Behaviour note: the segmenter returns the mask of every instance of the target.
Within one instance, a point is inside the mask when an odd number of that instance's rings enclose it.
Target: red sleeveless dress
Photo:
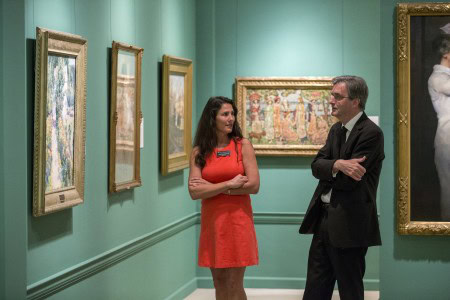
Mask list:
[[[232,195],[220,194],[213,197],[202,200],[201,215],[201,230],[199,243],[198,260],[198,264],[202,267],[219,268],[242,267],[258,264],[258,252],[257,241],[254,226],[250,195]],[[237,142],[238,154],[236,151],[236,144],[232,139],[227,147],[215,150],[206,161],[206,165],[202,170],[202,178],[212,183],[218,183],[229,180],[240,174],[244,175],[244,167],[242,161],[242,145],[240,141]],[[229,155],[225,152],[229,150]]]

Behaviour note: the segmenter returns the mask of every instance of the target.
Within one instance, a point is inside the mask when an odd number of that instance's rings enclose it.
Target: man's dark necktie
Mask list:
[[[343,126],[339,129],[338,134],[338,139],[339,153],[339,157],[343,156],[340,153],[346,141],[346,134],[348,130],[347,129],[345,126]],[[324,189],[322,193],[323,194],[328,194],[332,187],[331,184],[328,184]]]
[[[341,151],[342,150],[344,145],[346,141],[346,134],[348,130],[347,129],[345,126],[342,126],[339,132],[339,151],[340,157],[342,156]]]

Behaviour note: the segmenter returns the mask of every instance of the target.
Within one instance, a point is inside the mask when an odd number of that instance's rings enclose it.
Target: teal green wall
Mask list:
[[[380,252],[380,296],[381,300],[402,299],[416,300],[425,299],[445,300],[449,299],[449,291],[448,286],[450,275],[450,236],[401,236],[396,233],[396,175],[395,166],[397,162],[395,155],[396,121],[396,90],[395,86],[396,80],[396,5],[398,1],[381,0],[381,7],[381,112],[381,126],[385,135],[385,144],[386,160],[382,171],[380,188],[382,201],[381,206],[381,227],[384,244]]]
[[[312,1],[282,0],[278,1],[262,0],[231,0],[227,1],[201,0],[197,8],[198,83],[197,88],[198,98],[197,115],[199,116],[209,96],[218,95],[233,97],[233,85],[236,76],[333,76],[345,74],[356,74],[365,78],[369,84],[370,94],[366,109],[368,115],[380,115],[380,3],[372,0]],[[300,223],[318,181],[311,176],[310,165],[312,158],[287,157],[258,157],[261,179],[261,187],[258,195],[252,196],[255,220],[261,219],[256,225],[260,254],[260,266],[250,267],[246,273],[246,286],[251,287],[272,287],[303,288],[305,283],[307,258],[311,237],[297,234],[299,225],[287,220],[295,216]],[[379,248],[370,248],[367,258],[366,289],[377,289],[379,280]],[[199,286],[212,286],[208,269],[199,268],[197,273],[200,278]],[[264,212],[273,217],[270,224],[262,218]]]
[[[4,110],[3,103],[4,99],[3,90],[3,51],[4,53],[3,44],[3,31],[4,9],[3,0],[0,0],[0,66],[0,134],[0,170],[5,170],[4,169],[4,150],[3,152],[4,144],[4,131],[5,125],[3,121],[4,119]],[[5,232],[4,213],[5,209],[4,202],[4,173],[0,171],[0,298],[5,298]]]
[[[15,78],[5,82],[5,95],[9,95],[6,83],[16,82],[11,88],[17,94],[5,103],[5,123],[10,122],[12,126],[4,132],[7,143],[4,156],[13,155],[15,159],[5,159],[5,169],[9,170],[5,192],[6,230],[11,229],[5,238],[7,285],[22,295],[6,299],[23,299],[27,290],[31,299],[45,290],[52,295],[52,289],[61,290],[63,280],[70,282],[66,288],[50,297],[56,299],[78,299],[82,297],[100,299],[146,298],[151,299],[178,298],[195,289],[196,227],[189,223],[196,216],[197,205],[190,200],[186,187],[187,169],[165,177],[160,176],[159,154],[161,62],[163,53],[192,59],[196,66],[195,21],[195,0],[175,0],[126,0],[33,0],[1,1],[22,10],[18,15],[5,9],[10,19],[22,16],[16,20],[17,28],[11,36],[21,42],[20,47],[6,47],[5,52],[14,53],[23,69],[13,74]],[[36,26],[80,35],[88,40],[85,190],[84,204],[39,218],[31,217],[32,177],[32,165],[34,78],[33,74],[35,33]],[[144,147],[141,151],[141,177],[144,186],[114,195],[107,195],[109,100],[109,49],[113,40],[144,47],[142,75],[142,108],[144,119]],[[13,261],[20,269],[9,273]],[[122,253],[129,253],[125,260]],[[83,277],[80,283],[77,276]],[[12,285],[15,276],[18,280]]]
[[[232,86],[236,76],[331,76],[347,73],[359,74],[367,79],[371,91],[366,111],[371,115],[381,115],[380,122],[385,135],[386,158],[381,177],[379,207],[383,247],[370,249],[365,283],[368,288],[380,288],[381,299],[448,299],[446,291],[450,274],[449,237],[400,236],[395,233],[395,61],[395,1],[347,0],[338,1],[250,0],[215,1],[211,0],[155,0],[151,1],[85,0],[0,0],[2,22],[0,37],[0,63],[1,69],[0,100],[0,168],[1,225],[0,238],[0,299],[24,299],[28,290],[30,299],[44,289],[51,290],[55,280],[69,279],[67,288],[53,295],[52,299],[77,299],[82,298],[115,299],[147,296],[151,299],[179,299],[198,286],[211,286],[209,270],[196,268],[199,204],[190,200],[186,190],[187,170],[164,177],[159,175],[160,67],[162,54],[167,54],[191,58],[194,62],[194,124],[210,94],[233,96]],[[88,81],[86,139],[86,178],[85,203],[77,207],[39,218],[31,217],[33,78],[35,25],[82,35],[88,39]],[[261,190],[253,199],[260,254],[260,266],[247,269],[246,286],[300,288],[304,285],[310,236],[298,236],[297,229],[316,184],[309,170],[311,158],[276,158],[258,157],[261,174]],[[112,39],[144,47],[142,97],[142,106],[145,122],[145,148],[141,150],[142,187],[113,196],[107,194],[108,111],[109,49]],[[72,269],[77,274],[83,273],[84,278],[71,277]],[[127,258],[119,257],[126,252]]]
[[[3,38],[3,62],[1,66],[3,74],[3,121],[2,125],[3,135],[2,145],[3,151],[3,185],[2,204],[4,208],[3,222],[4,238],[2,245],[4,249],[4,287],[4,295],[6,299],[23,299],[26,292],[26,251],[27,247],[26,230],[27,205],[26,200],[29,196],[28,188],[30,183],[28,173],[28,146],[27,141],[28,107],[25,92],[26,71],[25,56],[25,18],[23,1],[2,0],[2,6]]]

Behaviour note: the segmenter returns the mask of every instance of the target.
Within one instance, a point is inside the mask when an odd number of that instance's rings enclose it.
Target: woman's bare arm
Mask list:
[[[242,187],[235,189],[231,189],[230,193],[231,195],[250,194],[254,194],[258,193],[260,185],[260,178],[256,158],[253,147],[249,140],[244,138],[242,141],[242,154],[243,162],[245,173],[248,179],[248,181],[242,185]]]
[[[238,175],[230,180],[214,184],[207,181],[202,178],[201,171],[200,167],[195,164],[195,157],[198,152],[198,148],[194,148],[191,155],[190,162],[189,182],[188,187],[190,195],[193,200],[210,198],[219,194],[227,192],[229,190],[240,187],[248,181],[247,176]]]

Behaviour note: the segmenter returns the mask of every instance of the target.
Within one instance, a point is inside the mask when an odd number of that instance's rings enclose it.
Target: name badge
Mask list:
[[[225,157],[230,156],[231,153],[230,150],[225,150],[227,151],[218,151],[217,153],[217,157]]]

